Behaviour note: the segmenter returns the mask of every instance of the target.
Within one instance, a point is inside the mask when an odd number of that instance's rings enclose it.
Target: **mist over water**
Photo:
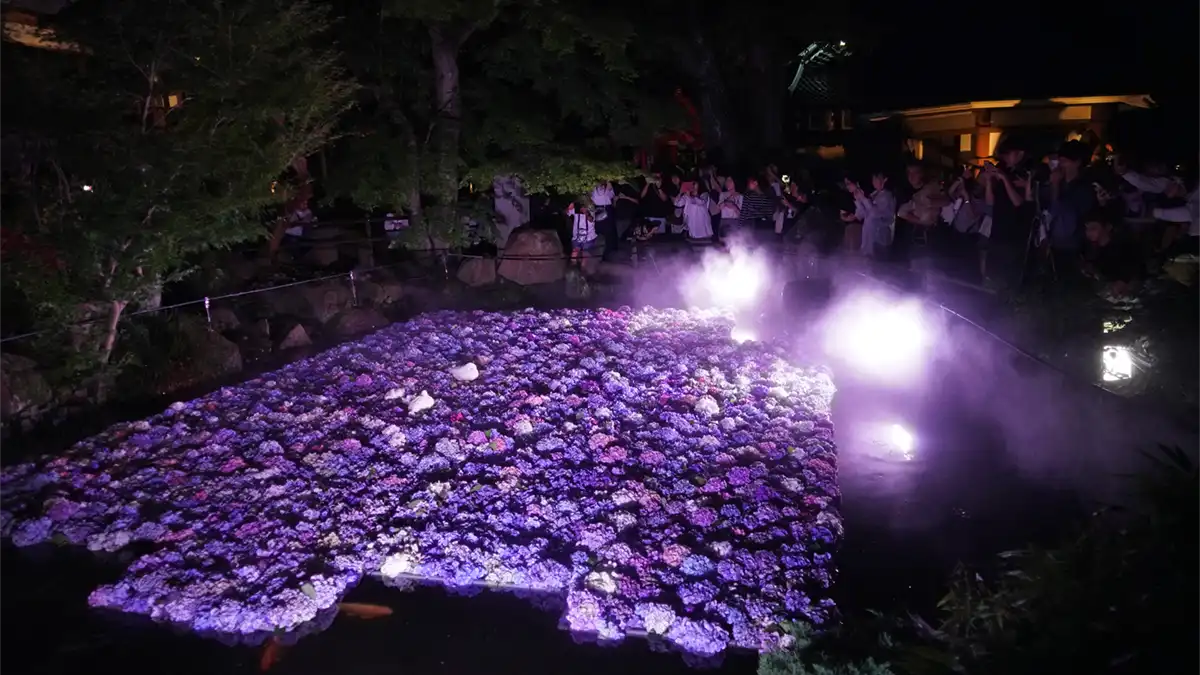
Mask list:
[[[733,240],[725,250],[709,248],[691,258],[640,266],[634,281],[637,304],[725,309],[735,317],[734,339],[773,340],[788,347],[798,360],[830,367],[839,390],[834,418],[844,472],[853,470],[859,456],[868,457],[875,475],[930,461],[953,464],[961,471],[1001,467],[1048,489],[1070,490],[1084,503],[1123,501],[1134,486],[1127,476],[1144,470],[1148,463],[1139,450],[1152,450],[1160,443],[1196,450],[1196,436],[1172,424],[1164,415],[1036,362],[974,325],[913,294],[900,292],[834,262],[821,281],[833,287],[830,295],[783,292],[794,275],[777,256],[744,240]],[[957,448],[944,448],[936,458],[921,452],[934,439],[951,439]],[[910,449],[897,453],[895,438],[907,435]],[[884,460],[896,466],[880,467]]]

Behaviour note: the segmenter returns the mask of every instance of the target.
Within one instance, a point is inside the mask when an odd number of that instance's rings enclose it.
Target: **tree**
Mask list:
[[[750,11],[732,3],[702,2],[681,7],[665,3],[647,5],[644,1],[625,9],[647,25],[644,30],[657,38],[646,46],[656,51],[652,57],[659,69],[673,70],[700,109],[706,145],[711,150],[719,151],[725,162],[737,163],[780,150],[784,142],[786,89],[797,54],[814,40],[848,40],[857,45],[870,38],[873,29],[860,20],[873,9],[858,2],[829,3],[792,6],[777,12]]]
[[[358,39],[346,50],[349,66],[364,85],[362,106],[346,120],[349,138],[338,147],[332,192],[350,196],[363,208],[394,207],[409,211],[410,236],[421,245],[435,248],[465,243],[464,218],[490,215],[490,199],[462,199],[462,188],[469,184],[488,186],[496,175],[519,175],[527,191],[577,194],[588,191],[597,181],[627,176],[631,167],[622,156],[624,147],[644,144],[675,109],[668,89],[655,93],[644,90],[638,68],[633,24],[618,13],[591,7],[585,17],[581,8],[557,0],[489,2],[385,3],[372,10],[359,5],[347,7],[345,29]]]
[[[278,0],[135,0],[116,4],[76,3],[54,19],[54,34],[81,46],[83,56],[19,49],[5,55],[6,104],[5,132],[19,152],[19,170],[6,175],[5,191],[14,198],[5,208],[4,233],[47,254],[33,258],[5,250],[5,279],[23,294],[46,326],[82,319],[96,321],[99,328],[78,336],[74,346],[94,365],[109,364],[117,340],[119,323],[126,308],[144,299],[150,289],[183,273],[190,255],[261,237],[263,211],[288,199],[287,189],[275,183],[284,170],[328,142],[337,120],[350,104],[354,87],[336,63],[336,54],[316,42],[330,25],[324,13],[309,3]]]

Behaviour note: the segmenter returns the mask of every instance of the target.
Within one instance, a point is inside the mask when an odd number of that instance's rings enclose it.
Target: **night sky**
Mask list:
[[[869,107],[873,102],[892,107],[961,102],[968,100],[1151,93],[1159,102],[1197,106],[1199,3],[1161,0],[1097,0],[1093,2],[937,2],[880,4],[863,19],[864,24],[885,27],[876,46],[854,64],[858,85],[855,96]]]

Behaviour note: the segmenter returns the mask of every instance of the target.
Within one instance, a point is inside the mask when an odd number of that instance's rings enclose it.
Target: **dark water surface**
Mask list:
[[[1092,387],[1071,381],[1039,365],[1028,363],[976,329],[950,320],[942,326],[944,349],[931,357],[924,376],[904,387],[886,389],[834,369],[838,391],[834,411],[845,533],[835,597],[845,610],[912,608],[930,612],[939,587],[956,560],[983,561],[999,551],[1059,535],[1092,503],[1112,499],[1121,486],[1111,475],[1130,466],[1134,442],[1158,424]],[[369,580],[350,593],[348,601],[387,604],[396,614],[370,622],[339,618],[330,629],[291,648],[272,673],[336,673],[682,673],[690,669],[678,653],[654,653],[648,643],[633,638],[614,648],[577,643],[558,626],[559,613],[540,610],[513,596],[488,592],[472,597],[454,597],[431,587],[403,593]],[[94,587],[119,576],[121,560],[100,560],[85,552],[51,548],[19,552],[5,544],[0,589],[3,647],[0,666],[12,673],[74,673],[106,668],[122,673],[257,673],[259,651],[231,647],[135,620],[89,610],[86,597]],[[757,665],[753,654],[727,656],[721,671],[751,673]],[[898,424],[912,434],[912,448],[900,447],[889,432]]]

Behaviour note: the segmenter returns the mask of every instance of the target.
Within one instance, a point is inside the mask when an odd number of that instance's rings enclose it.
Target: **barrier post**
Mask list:
[[[352,295],[352,304],[357,307],[359,303],[358,298],[356,284],[355,272],[352,270],[349,274],[349,278]]]
[[[203,300],[204,305],[206,314],[207,325],[210,332],[212,329],[212,321],[210,307],[210,298],[206,295]]]

